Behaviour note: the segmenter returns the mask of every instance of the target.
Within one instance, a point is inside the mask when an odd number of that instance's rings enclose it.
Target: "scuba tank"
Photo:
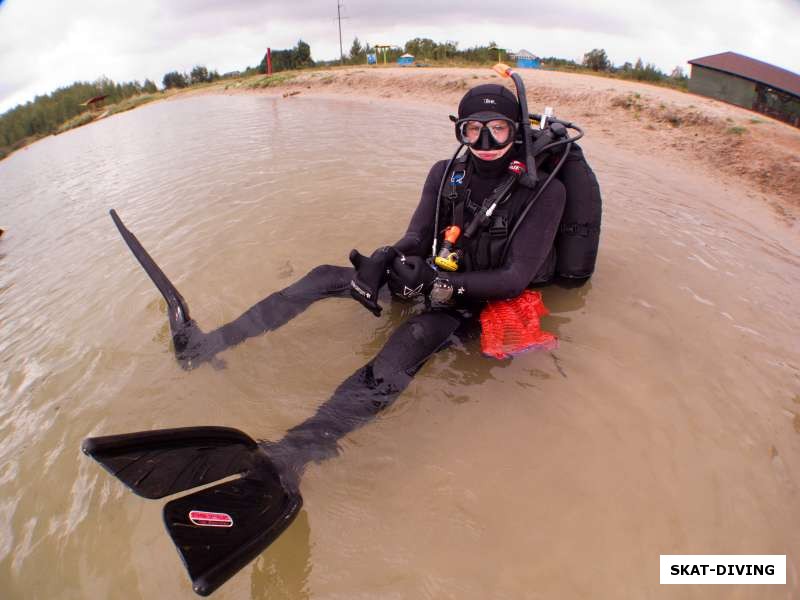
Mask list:
[[[565,161],[557,175],[558,179],[563,183],[566,190],[566,204],[554,245],[556,253],[555,275],[574,285],[581,285],[589,279],[594,271],[599,245],[602,205],[600,190],[596,176],[585,159],[581,148],[573,144]]]

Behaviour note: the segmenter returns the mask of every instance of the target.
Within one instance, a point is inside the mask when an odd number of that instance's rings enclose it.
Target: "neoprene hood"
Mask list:
[[[490,117],[491,113],[511,120],[516,123],[520,123],[520,107],[516,96],[504,86],[496,84],[483,84],[470,89],[460,101],[458,109],[458,118],[462,119],[474,115],[482,117]]]

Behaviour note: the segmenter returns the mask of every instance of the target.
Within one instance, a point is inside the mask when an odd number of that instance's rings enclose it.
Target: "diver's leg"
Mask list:
[[[354,272],[353,268],[328,265],[320,265],[313,269],[301,279],[280,291],[274,293],[254,305],[233,321],[207,333],[203,333],[194,321],[187,323],[182,337],[174,336],[175,348],[177,358],[183,368],[190,369],[210,359],[218,353],[247,339],[278,328],[302,312],[315,301],[329,297],[342,297],[349,296],[350,281]]]
[[[337,439],[370,420],[398,396],[429,357],[444,346],[463,320],[460,314],[438,311],[425,313],[412,318],[399,327],[376,357],[341,384],[314,416],[290,430],[280,442],[258,444],[244,433],[224,427],[202,427],[149,431],[87,439],[82,449],[138,494],[150,498],[159,498],[204,485],[203,489],[174,498],[163,508],[164,523],[187,569],[197,593],[207,596],[269,546],[289,526],[303,504],[298,488],[303,469],[309,461],[325,459],[337,453]],[[283,322],[296,314],[294,300],[316,296],[299,283],[282,293],[291,301]],[[259,327],[274,327],[281,322],[260,317],[253,311]],[[213,481],[239,473],[243,476],[208,487]]]
[[[177,289],[131,231],[127,228],[113,208],[110,214],[122,237],[135,257],[167,302],[167,313],[177,359],[183,368],[190,369],[214,357],[217,353],[246,339],[277,328],[305,310],[312,302],[326,297],[347,295],[354,272],[353,268],[322,265],[311,270],[307,275],[285,289],[271,295],[255,305],[234,321],[207,334],[202,332],[196,322],[191,318],[188,305]]]
[[[390,405],[407,386],[427,359],[447,344],[449,338],[463,322],[463,317],[455,311],[435,310],[417,315],[402,324],[392,335],[376,357],[344,381],[312,417],[290,430],[280,442],[266,445],[267,453],[279,469],[287,485],[296,486],[306,464],[312,460],[318,461],[337,455],[337,441],[346,434],[367,423],[382,410]]]

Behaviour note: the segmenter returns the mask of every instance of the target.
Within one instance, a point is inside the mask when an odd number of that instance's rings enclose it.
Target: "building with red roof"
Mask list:
[[[690,92],[718,99],[744,107],[790,123],[795,126],[800,126],[800,75],[773,65],[732,52],[731,51],[690,60],[692,67],[688,88]]]

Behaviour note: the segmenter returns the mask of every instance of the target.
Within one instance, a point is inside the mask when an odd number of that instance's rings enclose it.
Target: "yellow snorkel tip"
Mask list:
[[[498,63],[491,68],[502,77],[510,77],[512,73],[512,69],[507,65],[502,63]]]

